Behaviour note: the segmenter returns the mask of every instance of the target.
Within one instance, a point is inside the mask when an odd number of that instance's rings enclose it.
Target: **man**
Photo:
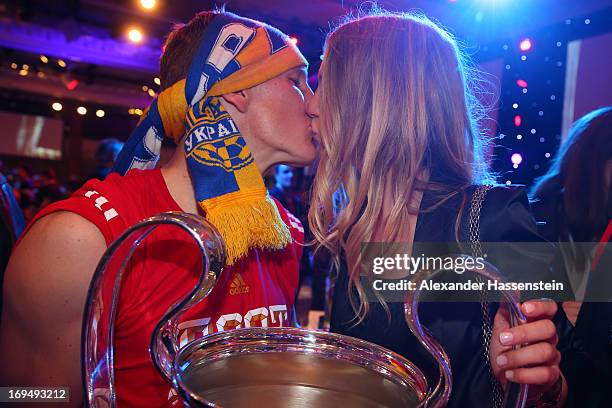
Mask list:
[[[291,191],[294,172],[293,168],[283,164],[276,166],[274,175],[275,183],[274,187],[270,190],[270,194],[280,201],[283,206],[288,209],[292,206],[295,208],[300,205],[299,200],[297,203],[289,202],[298,199]]]
[[[100,141],[96,150],[94,158],[96,162],[96,166],[88,179],[95,178],[102,180],[106,178],[111,171],[114,164],[119,154],[123,147],[124,143],[114,138],[108,138]]]
[[[314,159],[316,151],[305,110],[305,102],[313,95],[306,82],[306,61],[285,35],[268,26],[224,12],[204,12],[169,35],[160,64],[160,76],[164,90],[145,115],[119,157],[115,168],[121,173],[133,168],[123,177],[113,173],[104,181],[89,181],[73,197],[47,209],[31,225],[11,257],[5,280],[5,303],[0,340],[3,369],[0,381],[3,385],[36,386],[70,386],[70,403],[76,406],[83,402],[79,353],[83,307],[92,274],[107,245],[129,226],[156,213],[175,210],[203,214],[218,228],[226,243],[229,264],[215,290],[187,318],[181,338],[182,342],[207,333],[251,325],[287,325],[297,284],[303,231],[299,222],[267,195],[261,175],[276,164],[306,165]],[[172,389],[154,369],[147,350],[153,328],[170,305],[192,288],[197,280],[199,261],[194,246],[172,228],[159,227],[135,255],[121,293],[115,331],[115,376],[119,406],[159,406],[168,401]],[[156,163],[161,133],[173,137],[179,146],[171,161],[160,170],[138,170]]]

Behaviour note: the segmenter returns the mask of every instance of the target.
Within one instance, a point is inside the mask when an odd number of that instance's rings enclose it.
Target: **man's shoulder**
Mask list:
[[[154,207],[159,207],[162,212],[167,203],[162,199],[164,191],[163,179],[157,170],[132,170],[124,176],[112,172],[104,181],[93,179],[87,182],[69,198],[78,200],[84,198],[93,202],[96,209],[103,212],[107,221],[119,215],[126,217],[127,223],[131,222],[129,213],[146,213]]]
[[[75,217],[79,217],[98,228],[103,234],[107,244],[113,240],[128,226],[150,215],[151,196],[156,196],[155,192],[156,184],[152,177],[147,171],[132,171],[125,176],[121,176],[115,173],[110,174],[105,180],[92,179],[88,181],[68,198],[51,204],[43,209],[30,223],[27,230],[42,219],[58,213],[72,213]]]
[[[52,293],[67,297],[77,284],[84,289],[98,261],[106,247],[103,236],[97,227],[86,219],[72,212],[64,211],[58,211],[41,218],[35,223],[31,225],[26,233],[22,235],[11,256],[7,270],[6,283],[20,293],[35,293],[42,296],[38,291],[43,291],[45,287]],[[26,291],[24,287],[32,287],[34,292]],[[18,303],[18,297],[13,300]]]
[[[158,170],[143,170],[135,169],[130,171],[125,175],[120,175],[117,173],[110,173],[104,180],[92,179],[86,182],[73,196],[85,195],[89,190],[98,190],[103,191],[108,194],[112,194],[118,198],[123,198],[128,201],[143,195],[153,190],[159,190],[161,178]]]

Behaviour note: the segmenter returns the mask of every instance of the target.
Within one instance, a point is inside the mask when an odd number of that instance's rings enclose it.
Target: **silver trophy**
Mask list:
[[[151,358],[160,373],[174,388],[187,406],[237,408],[258,406],[273,407],[441,407],[447,405],[452,387],[451,362],[441,346],[420,323],[418,316],[419,292],[409,292],[405,305],[407,323],[413,333],[437,362],[440,374],[437,384],[431,388],[418,367],[402,356],[375,344],[347,336],[322,331],[297,328],[242,328],[208,335],[180,347],[178,325],[184,312],[203,299],[212,291],[225,265],[225,246],[217,230],[202,217],[184,213],[164,213],[145,220],[130,228],[111,244],[100,261],[89,290],[83,325],[82,362],[87,405],[91,407],[116,407],[116,399],[113,348],[114,327],[119,293],[129,259],[144,239],[160,225],[173,225],[193,238],[201,251],[203,269],[198,283],[185,298],[177,301],[164,316],[153,333],[150,344]],[[508,386],[504,406],[509,407],[523,407],[526,398],[527,386]],[[517,305],[516,294],[504,293],[515,324],[524,319]],[[500,278],[490,269],[478,272],[489,278]],[[438,271],[426,276],[432,278]]]

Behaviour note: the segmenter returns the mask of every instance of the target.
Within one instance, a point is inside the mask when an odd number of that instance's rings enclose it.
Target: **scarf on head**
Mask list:
[[[194,187],[196,198],[206,217],[219,231],[225,242],[227,251],[227,261],[229,265],[247,254],[250,248],[282,249],[291,242],[290,231],[282,220],[274,201],[270,197],[249,149],[237,126],[223,106],[220,95],[246,89],[262,83],[296,67],[307,66],[307,62],[288,37],[273,27],[228,13],[215,15],[210,23],[190,67],[187,77],[161,92],[145,112],[138,125],[126,143],[112,170],[124,174],[131,169],[148,169],[156,166],[164,136],[172,137],[178,144],[185,135],[183,144],[189,173]]]

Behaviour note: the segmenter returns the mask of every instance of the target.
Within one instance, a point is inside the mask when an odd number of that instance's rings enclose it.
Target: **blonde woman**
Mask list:
[[[331,330],[383,345],[409,358],[423,368],[431,381],[437,376],[430,360],[404,323],[402,302],[368,301],[360,276],[360,250],[363,242],[451,242],[466,236],[466,211],[476,187],[490,178],[480,152],[480,136],[475,125],[474,99],[470,93],[461,54],[452,36],[425,17],[407,14],[376,14],[343,24],[328,36],[316,94],[307,107],[317,139],[322,146],[319,167],[313,186],[309,220],[318,244],[329,249],[337,257],[338,273],[333,296]],[[552,319],[558,312],[555,302],[531,301],[521,305],[530,322],[509,330],[507,314],[493,306],[494,326],[487,360],[482,335],[482,317],[479,303],[427,304],[422,309],[422,320],[451,356],[454,384],[449,406],[460,407],[492,406],[497,386],[493,376],[505,387],[508,381],[530,384],[529,403],[563,405],[568,388],[561,371],[557,334]],[[525,191],[517,187],[494,186],[488,191],[481,212],[481,240],[494,242],[538,240]],[[517,344],[525,346],[515,351],[510,347]]]

